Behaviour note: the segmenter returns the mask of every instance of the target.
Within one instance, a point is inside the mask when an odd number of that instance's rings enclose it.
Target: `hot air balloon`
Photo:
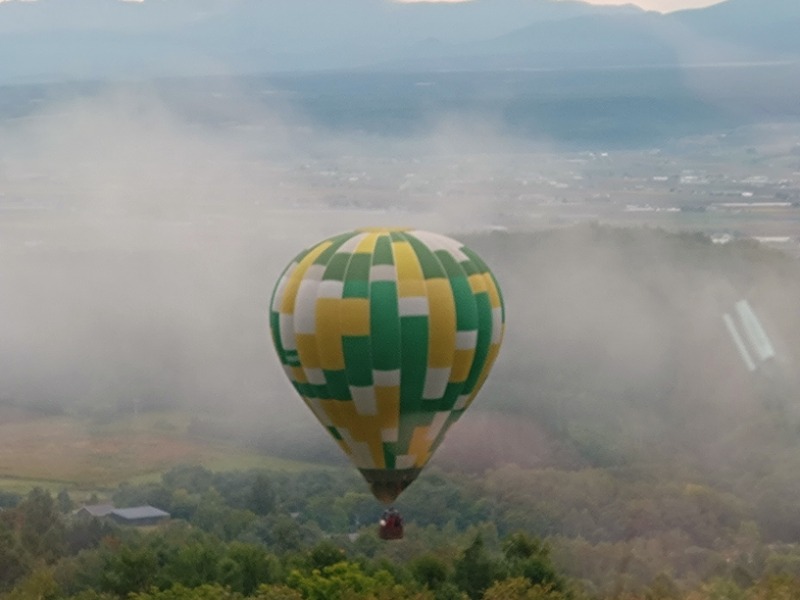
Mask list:
[[[446,431],[467,409],[484,382],[498,354],[504,330],[504,307],[499,287],[488,267],[474,252],[449,237],[425,231],[388,228],[361,229],[331,237],[301,252],[281,275],[272,295],[270,315],[272,338],[280,360],[294,388],[363,475],[377,499],[389,505],[413,481],[444,438]]]

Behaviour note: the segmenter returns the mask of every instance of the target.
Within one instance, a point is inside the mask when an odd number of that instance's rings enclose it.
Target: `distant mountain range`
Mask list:
[[[663,15],[629,6],[601,7],[574,1],[536,0],[474,0],[470,2],[398,4],[385,0],[50,0],[27,1],[10,0],[0,3],[0,51],[6,59],[0,63],[0,83],[91,78],[136,78],[337,69],[426,70],[608,67],[800,60],[800,3],[796,0],[729,0],[708,8]]]

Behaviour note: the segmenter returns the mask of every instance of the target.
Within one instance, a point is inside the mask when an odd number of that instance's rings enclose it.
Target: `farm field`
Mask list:
[[[63,489],[93,491],[111,488],[124,481],[141,482],[159,477],[162,472],[180,464],[199,464],[213,470],[263,468],[273,470],[295,471],[310,468],[310,464],[271,457],[233,444],[193,437],[188,431],[189,415],[178,412],[149,412],[137,417],[128,417],[104,423],[96,423],[72,416],[52,416],[3,407],[0,411],[0,489],[23,493],[36,486],[52,490]]]

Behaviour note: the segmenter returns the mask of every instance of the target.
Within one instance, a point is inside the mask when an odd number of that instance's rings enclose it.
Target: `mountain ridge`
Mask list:
[[[274,0],[270,2],[205,0],[201,2],[172,1],[40,0],[24,2],[8,1],[0,3],[0,51],[17,59],[0,66],[0,83],[57,79],[104,78],[135,78],[374,68],[409,70],[555,68],[672,65],[741,61],[800,60],[800,42],[794,34],[800,24],[800,7],[783,0],[765,2],[730,0],[709,7],[664,15],[630,6],[606,7],[573,1],[529,0],[475,0],[463,4],[395,3],[370,0]]]

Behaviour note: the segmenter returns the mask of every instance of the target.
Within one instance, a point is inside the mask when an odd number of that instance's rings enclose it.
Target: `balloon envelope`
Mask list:
[[[353,231],[329,238],[300,253],[281,276],[272,295],[270,320],[273,342],[287,375],[301,397],[368,481],[374,495],[382,502],[391,503],[417,476],[449,429],[475,398],[498,353],[504,330],[504,311],[501,293],[493,275],[478,256],[458,242],[446,236],[418,230],[376,229]]]

